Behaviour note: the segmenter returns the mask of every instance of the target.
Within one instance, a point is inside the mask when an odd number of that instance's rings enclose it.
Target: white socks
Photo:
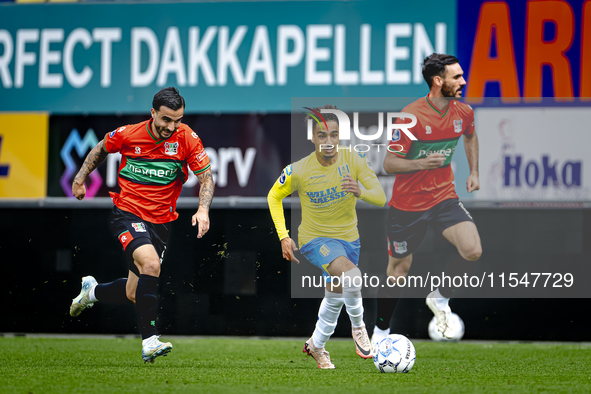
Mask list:
[[[89,302],[96,302],[98,301],[95,295],[95,291],[96,285],[90,289],[90,290],[88,294],[88,298]]]
[[[448,298],[444,297],[440,292],[438,287],[434,292],[431,293],[435,301],[438,308],[442,310],[448,307],[449,307],[449,302],[450,298]]]
[[[364,310],[362,300],[362,298],[357,298],[345,297],[344,302],[346,306],[347,314],[348,312],[353,327],[357,328],[366,326],[363,320],[363,314]]]
[[[142,340],[142,346],[145,346],[147,342],[151,341],[154,338],[158,338],[158,336],[154,335],[150,337]]]
[[[343,279],[342,288],[345,305],[353,327],[357,328],[365,326],[363,319],[363,313],[364,311],[361,292],[361,287],[362,283],[361,272],[357,266],[343,274]]]
[[[325,296],[320,306],[318,314],[318,320],[312,336],[314,344],[317,348],[324,348],[325,344],[334,332],[343,305],[345,301],[341,294],[331,293],[325,290]]]
[[[374,335],[378,336],[380,338],[388,336],[390,334],[390,330],[389,326],[388,328],[383,330],[381,329],[376,325],[374,328]]]

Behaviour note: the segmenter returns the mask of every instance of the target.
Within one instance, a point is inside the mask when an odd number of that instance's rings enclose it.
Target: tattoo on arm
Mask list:
[[[213,197],[215,186],[212,175],[211,170],[208,170],[198,175],[197,176],[201,186],[199,194],[199,208],[204,208],[209,210]]]
[[[102,163],[108,155],[108,152],[104,151],[102,148],[103,141],[101,140],[91,151],[87,156],[82,166],[74,179],[74,183],[81,185],[85,181],[86,177]]]

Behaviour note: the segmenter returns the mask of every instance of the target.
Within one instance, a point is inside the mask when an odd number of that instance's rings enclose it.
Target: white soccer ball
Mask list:
[[[395,334],[391,334],[379,342],[374,350],[373,360],[376,367],[381,373],[406,373],[410,371],[415,363],[416,353],[414,346],[410,340],[403,335]]]
[[[428,328],[428,332],[429,336],[433,341],[444,342],[456,342],[461,340],[465,332],[465,328],[464,323],[460,317],[455,313],[451,313],[451,326],[454,330],[454,338],[450,339],[443,337],[442,333],[438,331],[437,325],[437,321],[435,317],[433,317],[429,324]]]

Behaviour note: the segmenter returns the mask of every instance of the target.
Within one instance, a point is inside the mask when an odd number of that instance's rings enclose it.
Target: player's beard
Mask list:
[[[167,139],[171,137],[176,131],[176,128],[175,130],[171,132],[165,127],[157,127],[157,131],[161,139]],[[165,136],[163,133],[170,133],[170,135]]]
[[[462,86],[455,90],[453,90],[453,88],[446,84],[444,84],[441,90],[442,96],[451,100],[457,99],[455,100],[461,99],[461,95],[460,97],[456,97],[456,93],[461,91],[463,90],[463,86]]]

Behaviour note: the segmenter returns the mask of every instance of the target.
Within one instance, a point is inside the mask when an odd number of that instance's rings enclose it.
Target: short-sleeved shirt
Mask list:
[[[440,111],[431,101],[428,96],[419,99],[405,107],[402,111],[416,116],[417,124],[409,130],[418,140],[412,141],[405,133],[398,129],[394,130],[392,140],[389,144],[389,153],[405,159],[419,159],[424,158],[433,153],[442,153],[447,157],[442,167],[434,169],[396,175],[392,196],[389,205],[403,211],[425,211],[447,199],[458,198],[453,183],[454,177],[450,164],[460,136],[464,135],[469,136],[474,133],[474,111],[470,106],[455,100],[451,101],[445,112]],[[396,123],[409,123],[409,119],[397,118]]]
[[[122,210],[130,212],[151,223],[166,223],[177,219],[176,204],[183,185],[189,175],[187,165],[197,176],[210,168],[209,158],[198,135],[187,125],[181,124],[173,135],[167,139],[157,139],[151,129],[152,119],[138,124],[123,126],[105,135],[102,148],[109,153],[121,152],[122,158],[118,177],[121,193],[110,193],[115,205]]]

